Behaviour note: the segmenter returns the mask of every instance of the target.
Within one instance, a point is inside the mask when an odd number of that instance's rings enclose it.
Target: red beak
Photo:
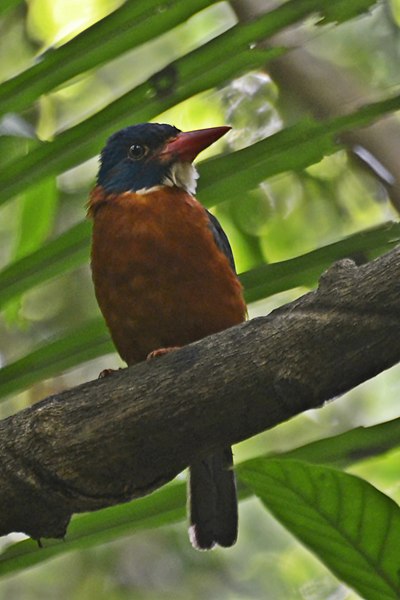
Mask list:
[[[201,151],[208,147],[217,140],[228,132],[232,128],[227,126],[219,126],[221,127],[216,127],[179,133],[174,139],[167,143],[167,144],[161,153],[161,157],[177,157],[183,162],[192,162]]]

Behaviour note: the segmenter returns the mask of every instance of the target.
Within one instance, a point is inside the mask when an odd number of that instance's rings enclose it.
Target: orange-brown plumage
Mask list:
[[[119,354],[130,365],[152,356],[162,355],[165,349],[182,346],[242,322],[247,314],[241,286],[236,274],[229,243],[217,220],[194,198],[196,172],[190,163],[198,153],[230,129],[223,127],[184,133],[169,125],[143,124],[121,130],[111,137],[103,151],[97,185],[90,195],[88,214],[93,220],[92,271],[97,299]],[[190,501],[191,538],[194,546],[203,549],[211,548],[215,543],[228,547],[235,542],[237,533],[237,505],[231,448],[222,449],[190,466]]]
[[[93,221],[92,269],[97,299],[120,355],[129,364],[144,360],[150,352],[161,347],[181,346],[242,322],[246,312],[240,284],[226,257],[216,244],[209,226],[207,213],[197,200],[181,189],[166,186],[154,191],[139,194],[132,192],[107,197],[97,186],[92,193],[89,208]]]

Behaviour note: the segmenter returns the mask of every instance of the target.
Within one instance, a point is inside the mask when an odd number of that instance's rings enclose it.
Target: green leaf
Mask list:
[[[0,114],[19,111],[27,107],[41,95],[50,91],[60,84],[79,74],[102,64],[162,34],[188,19],[194,14],[212,4],[216,0],[191,0],[191,2],[184,2],[165,0],[146,0],[146,2],[126,2],[117,10],[84,31],[69,42],[56,49],[50,50],[41,56],[39,61],[30,68],[0,85]]]
[[[39,62],[20,74],[4,83],[0,88],[0,114],[19,111],[26,108],[42,94],[47,93],[59,85],[82,73],[99,66],[104,63],[155,38],[183,22],[199,11],[213,4],[217,0],[193,0],[188,3],[168,0],[147,0],[143,2],[126,2],[117,10],[87,29],[67,43],[44,54]],[[368,9],[376,0],[354,0],[350,4],[345,0],[336,0],[327,6],[321,6],[320,0],[293,0],[242,28],[253,32],[248,42],[253,42],[267,37],[276,30],[283,29],[289,17],[292,23],[315,12],[320,12],[329,20],[342,20],[351,18]],[[0,11],[17,4],[19,0],[3,0]]]
[[[37,184],[30,187],[19,199],[19,216],[18,237],[12,253],[14,260],[23,257],[37,249],[41,245],[48,235],[53,225],[56,210],[58,193],[55,177],[43,180]]]
[[[198,196],[205,204],[209,205],[208,194],[213,193],[213,200],[212,205],[252,189],[269,177],[290,170],[300,170],[321,160],[325,155],[333,153],[339,149],[335,137],[342,127],[342,121],[338,118],[318,123],[310,119],[305,119],[294,125],[286,128],[258,142],[233,153],[206,161],[201,166],[199,175],[203,178]],[[356,121],[358,112],[351,114]]]
[[[400,562],[400,511],[395,502],[362,479],[333,469],[288,459],[254,459],[238,467],[238,476],[262,501],[275,517],[321,560],[330,570],[367,600],[397,600],[400,594],[399,568]]]
[[[366,12],[372,8],[372,6],[376,4],[376,0],[353,0],[350,2],[347,0],[343,0],[335,3],[327,3],[323,9],[324,17],[321,21],[323,24],[331,22],[341,23],[358,16]]]
[[[29,289],[53,277],[66,272],[82,264],[88,260],[89,254],[91,224],[86,221],[78,224],[54,240],[49,242],[34,252],[12,263],[0,272],[0,307]]]
[[[172,484],[165,487],[144,498],[136,500],[128,504],[120,505],[95,512],[76,516],[70,524],[65,540],[43,540],[43,548],[39,548],[36,542],[32,540],[25,540],[12,545],[0,555],[0,576],[8,574],[37,564],[49,559],[73,550],[86,548],[146,529],[157,528],[167,524],[171,524],[185,519],[186,489],[185,484]]]
[[[182,521],[186,518],[186,484],[174,482],[143,498],[135,500],[129,503],[81,515],[77,515],[72,519],[64,541],[43,539],[43,548],[39,548],[36,542],[32,540],[26,540],[14,544],[6,549],[0,556],[0,577],[37,564],[65,553],[79,549],[84,549],[145,530],[156,528]],[[238,495],[240,499],[247,498],[250,494],[247,488],[241,488]]]
[[[179,84],[175,91],[161,98],[155,93],[156,77],[120,97],[105,108],[83,122],[61,133],[51,142],[39,144],[28,154],[19,160],[10,164],[6,172],[0,172],[0,185],[6,186],[6,190],[0,190],[0,203],[4,202],[34,182],[50,175],[56,175],[86,160],[99,152],[107,137],[118,129],[136,122],[142,122],[150,120],[158,114],[193,95],[217,85],[235,75],[264,64],[268,57],[276,56],[276,51],[259,51],[249,50],[234,57],[230,56],[226,59],[222,55],[220,63],[216,66],[215,61],[203,72],[193,65],[193,72],[187,74],[185,67],[189,61],[186,56],[171,69],[171,78],[175,78],[175,72],[179,72]]]
[[[13,263],[14,261],[31,253],[41,246],[43,242],[47,237],[53,225],[57,206],[58,192],[55,178],[50,178],[41,181],[27,189],[24,193],[18,200],[18,214],[17,236],[14,247],[11,254]],[[20,296],[15,298],[12,303],[8,304],[6,311],[6,319],[8,323],[16,322],[19,318]]]
[[[0,203],[5,201],[32,183],[51,174],[55,175],[72,167],[89,158],[98,152],[106,137],[119,128],[136,122],[147,121],[174,105],[200,92],[220,85],[231,78],[248,70],[261,67],[283,50],[253,48],[253,44],[320,10],[320,0],[290,0],[272,11],[249,23],[239,24],[192,52],[172,63],[161,74],[157,73],[146,82],[125,94],[85,121],[59,134],[54,141],[39,145],[23,159],[14,162],[5,173],[0,173]],[[297,166],[302,153],[308,149],[307,165],[322,157],[321,151],[316,151],[317,144],[310,144],[294,154]],[[333,135],[337,130],[331,124],[330,134],[324,137],[321,128],[319,146],[328,145],[330,151],[334,150]],[[243,177],[252,173],[249,163],[240,163]],[[166,89],[158,90],[159,79],[170,81]],[[259,168],[256,181],[260,181]],[[309,140],[303,132],[304,141]],[[0,98],[3,89],[0,85]],[[291,141],[288,146],[293,149]]]
[[[301,170],[319,161],[324,157],[337,151],[340,147],[338,140],[341,134],[352,129],[362,127],[382,115],[400,109],[400,95],[382,101],[366,105],[353,113],[319,122],[304,120],[248,147],[229,155],[205,162],[200,173],[206,175],[198,197],[207,205],[214,205],[228,198],[237,198],[255,187],[267,178],[289,170]],[[208,197],[212,192],[212,199]]]
[[[20,4],[22,4],[22,0],[3,0],[0,4],[0,14],[4,14],[9,10],[19,5]]]
[[[400,447],[400,418],[368,427],[358,427],[337,435],[318,440],[276,455],[280,458],[294,459],[316,464],[323,464],[340,468],[346,467],[360,461],[384,454]]]
[[[18,360],[0,369],[0,396],[4,396],[28,387],[36,381],[40,381],[91,359],[113,352],[114,348],[102,317],[98,317],[89,321],[60,338],[50,341]]]
[[[372,258],[378,253],[383,253],[400,242],[400,223],[386,223],[370,229],[362,231],[341,240],[292,259],[270,264],[264,264],[240,275],[240,279],[245,289],[245,298],[249,303],[292,288],[298,286],[310,286],[315,285],[319,277],[334,261],[361,253],[365,253],[365,257]]]

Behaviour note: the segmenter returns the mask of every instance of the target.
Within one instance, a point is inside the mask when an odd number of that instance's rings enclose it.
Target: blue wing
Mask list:
[[[213,235],[215,241],[218,247],[227,257],[229,261],[233,271],[236,273],[235,263],[231,247],[228,238],[218,220],[214,215],[207,210],[207,214],[209,218],[209,225]]]

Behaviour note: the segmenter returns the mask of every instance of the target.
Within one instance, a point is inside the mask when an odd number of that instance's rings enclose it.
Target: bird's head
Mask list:
[[[195,193],[197,172],[192,162],[199,153],[229,131],[230,127],[223,126],[186,132],[182,132],[175,127],[167,124],[145,123],[124,128],[112,135],[108,140],[101,154],[101,164],[98,175],[98,184],[108,193],[122,193],[128,191],[144,191],[158,185],[174,185],[182,188],[191,194]]]

